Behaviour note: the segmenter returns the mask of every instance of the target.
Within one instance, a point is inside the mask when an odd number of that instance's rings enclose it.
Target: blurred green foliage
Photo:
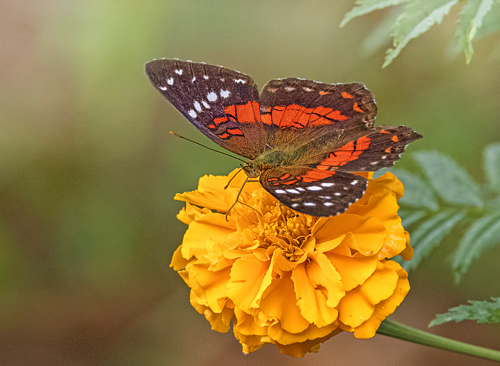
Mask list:
[[[0,98],[0,325],[0,364],[11,365],[168,365],[251,364],[267,362],[276,365],[323,364],[334,355],[351,365],[363,364],[376,353],[384,366],[405,355],[412,355],[406,365],[420,365],[427,356],[439,362],[439,351],[423,350],[401,345],[399,356],[393,354],[393,340],[355,341],[348,335],[329,341],[318,354],[299,361],[278,356],[274,349],[265,349],[244,358],[234,337],[211,332],[205,320],[190,307],[187,287],[168,266],[174,249],[180,244],[185,226],[174,218],[182,204],[172,200],[175,193],[194,189],[203,174],[226,174],[236,166],[233,160],[203,151],[168,134],[170,130],[213,146],[153,89],[144,75],[143,63],[153,58],[172,57],[223,65],[252,75],[260,87],[271,78],[296,76],[328,82],[364,82],[377,96],[379,124],[406,124],[425,136],[408,150],[434,149],[446,154],[465,165],[472,176],[484,177],[478,163],[483,146],[500,140],[497,105],[500,88],[498,63],[490,58],[494,35],[476,43],[474,60],[467,66],[458,58],[444,59],[442,49],[455,27],[453,17],[445,18],[438,31],[420,36],[387,68],[380,70],[381,51],[363,57],[360,47],[379,20],[380,13],[366,15],[364,21],[338,28],[341,20],[354,1],[183,1],[89,1],[17,2],[4,0],[0,14],[0,53],[2,60]],[[487,280],[500,276],[496,251],[479,266],[473,267],[460,286],[445,293],[439,286],[450,286],[452,278],[445,263],[446,244],[413,274],[413,289],[401,308],[401,321],[414,319],[417,311],[425,325],[435,313],[467,298],[487,298],[498,286]],[[483,332],[473,339],[488,347],[493,333]],[[467,365],[462,358],[447,355],[447,362]],[[422,298],[433,298],[439,306],[420,302]],[[405,156],[397,166],[408,166]]]

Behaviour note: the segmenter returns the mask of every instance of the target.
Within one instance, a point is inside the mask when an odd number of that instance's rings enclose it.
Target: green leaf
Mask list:
[[[483,207],[484,204],[480,196],[480,188],[465,171],[464,169],[458,166],[456,162],[449,158],[436,152],[419,152],[412,155],[414,159],[418,162],[431,185],[442,200],[448,203],[463,206],[470,206]]]
[[[407,271],[418,266],[421,260],[427,256],[442,240],[446,235],[450,233],[454,226],[466,215],[466,211],[464,210],[458,212],[454,209],[449,209],[437,214],[419,226],[411,235],[411,241],[414,252],[413,258],[411,261],[402,263],[403,268]]]
[[[484,160],[485,170],[489,185],[492,189],[500,193],[500,143],[495,143],[487,146],[484,150]]]
[[[362,42],[361,46],[361,50],[365,56],[370,56],[381,49],[387,43],[389,39],[391,34],[391,30],[401,10],[397,7],[392,9],[384,17],[375,27],[365,38]]]
[[[430,186],[419,177],[404,170],[398,169],[391,169],[390,171],[402,182],[405,187],[405,192],[404,197],[399,200],[400,204],[418,208],[427,208],[433,211],[437,211],[439,207],[437,200]]]
[[[345,15],[344,18],[340,24],[340,27],[342,27],[354,18],[367,14],[376,10],[382,9],[402,3],[409,1],[410,0],[358,0],[354,8]]]
[[[492,298],[493,302],[483,301],[467,301],[472,305],[459,305],[458,307],[450,308],[448,312],[443,314],[438,314],[434,320],[428,325],[430,327],[452,321],[459,322],[466,320],[475,320],[479,323],[487,323],[491,324],[500,323],[500,298]]]
[[[393,44],[394,48],[387,50],[385,61],[382,67],[388,66],[407,44],[412,39],[416,38],[421,34],[425,32],[433,25],[441,22],[444,16],[448,13],[452,6],[456,4],[459,0],[413,0],[406,5],[402,13],[398,18],[393,30],[393,35],[394,39]]]
[[[500,214],[489,215],[476,220],[467,231],[459,244],[458,249],[454,257],[452,267],[454,271],[455,279],[456,283],[460,282],[462,275],[465,274],[473,260],[478,258],[485,249],[500,242]]]
[[[457,37],[464,50],[467,64],[470,62],[473,52],[472,41],[474,38],[478,29],[482,26],[483,18],[491,9],[494,0],[468,0],[464,6],[460,15],[455,36]]]
[[[485,15],[482,21],[482,26],[477,31],[475,39],[477,40],[481,38],[500,31],[500,0],[494,0],[492,7],[490,12]]]
[[[413,211],[412,213],[408,213],[405,211],[400,211],[399,213],[402,219],[403,226],[406,227],[410,226],[414,223],[425,217],[429,214],[427,210],[419,210],[417,211]]]

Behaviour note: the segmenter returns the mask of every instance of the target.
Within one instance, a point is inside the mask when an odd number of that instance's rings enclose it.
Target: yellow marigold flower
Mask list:
[[[397,201],[404,193],[403,185],[393,174],[388,173],[377,179],[372,179],[371,173],[365,195],[344,213],[331,217],[319,218],[295,212],[282,205],[257,183],[247,183],[242,192],[238,203],[226,218],[225,214],[234,202],[245,177],[243,173],[235,177],[226,190],[227,176],[205,176],[200,179],[197,191],[176,195],[175,199],[186,202],[186,206],[178,215],[178,219],[188,225],[182,244],[175,252],[171,265],[181,276],[191,289],[190,301],[194,308],[206,317],[215,331],[228,332],[232,319],[234,333],[246,353],[257,350],[266,343],[275,344],[281,352],[296,357],[302,357],[308,352],[316,352],[322,342],[343,331],[352,332],[356,338],[363,339],[373,337],[382,321],[395,310],[409,291],[408,275],[397,263],[388,259],[400,254],[406,260],[410,260],[413,252],[409,244],[409,234],[404,230],[397,212]]]

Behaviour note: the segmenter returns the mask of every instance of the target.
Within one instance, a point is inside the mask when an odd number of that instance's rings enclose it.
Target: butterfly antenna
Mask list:
[[[170,131],[170,135],[171,134],[182,139],[189,141],[195,144],[203,147],[212,151],[231,157],[235,159],[243,162],[246,163],[246,161],[242,159],[240,159],[234,156],[221,151],[217,150],[214,149],[197,142],[185,137],[178,134],[172,131]]]
[[[239,173],[244,169],[242,168],[240,168],[230,179],[224,188],[225,191],[227,189],[229,185],[232,181],[238,174]]]

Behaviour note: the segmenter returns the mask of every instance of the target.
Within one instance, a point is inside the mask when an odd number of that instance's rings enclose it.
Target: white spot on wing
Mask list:
[[[314,90],[312,89],[307,87],[303,87],[303,88],[306,92],[310,92]]]
[[[382,158],[380,159],[385,159],[388,157],[385,155],[380,157]]]
[[[202,109],[200,103],[197,101],[195,101],[194,104],[195,109],[199,112],[201,112]]]
[[[379,163],[376,161],[369,163],[372,165],[376,165]]]
[[[329,202],[324,202],[324,204],[323,202],[324,206],[331,207],[329,206],[333,206],[333,203]]]
[[[316,206],[316,203],[312,202],[306,202],[305,201],[304,206],[307,206],[311,207]]]
[[[196,79],[196,77],[193,77],[191,81],[192,82],[194,82]]]
[[[234,80],[236,83],[240,83],[245,84],[246,82],[246,80],[242,79],[236,79]]]
[[[209,101],[213,102],[217,100],[217,96],[215,92],[211,92],[207,94],[207,98]]]
[[[290,205],[292,206],[290,207],[294,208],[299,206],[299,204],[298,203],[294,203]]]
[[[173,71],[179,75],[182,75],[183,71],[182,69],[177,69]]]
[[[334,186],[334,183],[328,182],[324,182],[326,183],[321,183],[321,186],[324,187],[330,187]]]
[[[300,194],[300,192],[295,189],[287,189],[285,190],[289,193],[296,194]]]
[[[203,106],[208,109],[210,109],[210,106],[207,102],[203,101],[202,102]]]
[[[296,89],[293,87],[287,86],[283,88],[285,89],[285,90],[289,92],[293,91]]]
[[[296,189],[302,192],[306,190],[305,189],[301,187],[297,187]]]
[[[160,86],[159,89],[165,91],[167,90],[167,87],[164,87]]]
[[[286,191],[281,189],[277,189],[276,191],[275,189],[275,193],[280,194],[286,194]]]
[[[189,116],[193,117],[191,118],[195,118],[197,117],[197,113],[193,110],[189,110],[188,112]]]
[[[307,187],[308,190],[313,191],[318,191],[322,190],[322,188],[318,186],[311,186]]]
[[[337,192],[336,191],[335,196],[341,196],[341,193]]]
[[[221,88],[220,93],[220,95],[224,98],[228,98],[230,94],[230,91],[228,90],[222,90]]]
[[[210,78],[206,75],[203,76],[205,80],[208,80]]]
[[[356,185],[358,182],[358,180],[354,180],[349,184],[354,185]]]
[[[168,78],[167,81],[168,86],[169,85],[173,85],[174,83],[174,79],[172,78]]]

